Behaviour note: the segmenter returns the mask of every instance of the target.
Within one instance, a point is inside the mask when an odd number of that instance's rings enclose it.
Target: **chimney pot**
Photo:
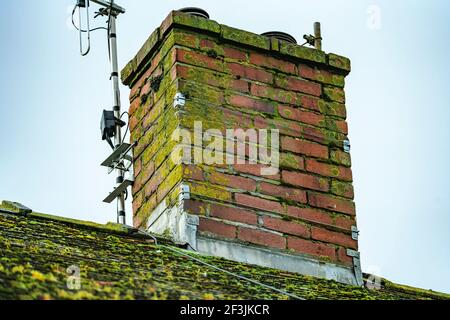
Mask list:
[[[297,42],[295,38],[289,34],[284,32],[276,31],[269,31],[271,32],[266,32],[261,35],[271,38],[274,38],[285,41],[290,43],[297,44]]]
[[[201,17],[207,19],[211,18],[210,17],[207,11],[204,10],[200,8],[194,7],[186,7],[178,10],[178,11],[191,15]]]

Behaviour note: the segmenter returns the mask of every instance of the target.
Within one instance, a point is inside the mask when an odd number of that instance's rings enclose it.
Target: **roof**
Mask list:
[[[157,245],[150,236],[135,229],[111,223],[104,225],[36,213],[4,202],[0,207],[0,299],[271,299],[286,299],[298,297],[305,299],[449,299],[450,295],[398,285],[383,279],[381,290],[370,290],[278,270],[245,264],[214,257],[203,256],[180,248],[169,242],[159,241]],[[68,284],[74,278],[72,272],[79,267],[79,276],[81,286],[80,290],[70,290]]]

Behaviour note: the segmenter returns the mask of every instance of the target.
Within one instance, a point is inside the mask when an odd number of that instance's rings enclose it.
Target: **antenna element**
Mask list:
[[[123,142],[122,132],[122,128],[126,123],[122,121],[121,104],[119,82],[116,22],[118,15],[125,13],[125,9],[114,3],[114,1],[96,0],[77,0],[73,13],[73,15],[78,7],[81,24],[82,12],[83,8],[86,12],[86,29],[74,26],[79,30],[80,38],[80,52],[82,56],[86,56],[89,52],[91,48],[90,33],[95,30],[106,29],[108,33],[108,38],[109,58],[111,66],[111,72],[110,77],[112,84],[112,111],[103,111],[101,125],[102,139],[107,141],[114,151],[102,165],[109,167],[109,173],[114,171],[117,173],[116,186],[111,194],[105,198],[104,202],[110,203],[117,198],[117,222],[126,225],[125,199],[128,194],[127,188],[134,183],[134,175],[132,171],[132,156],[129,155],[132,151],[133,146]],[[91,1],[97,4],[101,7],[94,17],[107,17],[108,28],[99,27],[101,28],[90,29],[90,22],[89,9]],[[83,48],[83,33],[87,33],[87,48]],[[133,178],[125,179],[126,172]]]

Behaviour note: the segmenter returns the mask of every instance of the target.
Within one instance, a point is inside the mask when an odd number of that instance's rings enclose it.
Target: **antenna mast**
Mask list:
[[[119,81],[116,23],[119,14],[125,13],[125,9],[115,4],[113,0],[109,1],[99,0],[78,0],[74,10],[75,11],[78,6],[81,25],[81,10],[85,7],[87,24],[86,29],[78,28],[80,35],[80,51],[83,56],[88,54],[90,49],[90,32],[95,30],[107,28],[100,28],[90,29],[89,25],[89,11],[90,1],[101,6],[100,10],[96,13],[95,18],[103,16],[108,18],[108,37],[109,57],[111,68],[110,79],[112,83],[112,111],[104,111],[101,123],[101,127],[103,140],[107,140],[113,149],[113,152],[101,165],[109,168],[109,173],[116,172],[117,176],[115,189],[109,196],[105,198],[104,202],[110,203],[116,199],[117,201],[117,222],[126,225],[126,220],[125,201],[128,194],[127,188],[134,183],[133,173],[129,174],[132,178],[129,180],[125,179],[125,175],[132,167],[132,158],[129,154],[132,150],[132,145],[123,142],[122,132],[122,128],[125,124],[121,119],[124,114],[121,111],[121,103]],[[83,33],[87,33],[87,49],[83,50]],[[124,162],[130,162],[127,167]],[[110,140],[114,137],[114,143]]]

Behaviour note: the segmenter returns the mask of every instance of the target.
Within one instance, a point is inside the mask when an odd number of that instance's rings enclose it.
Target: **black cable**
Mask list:
[[[130,117],[129,113],[125,111],[125,113],[124,111],[120,117],[121,120],[122,118],[126,113],[128,117],[127,127],[124,135],[122,139],[124,141],[126,137],[129,132],[129,117]]]

